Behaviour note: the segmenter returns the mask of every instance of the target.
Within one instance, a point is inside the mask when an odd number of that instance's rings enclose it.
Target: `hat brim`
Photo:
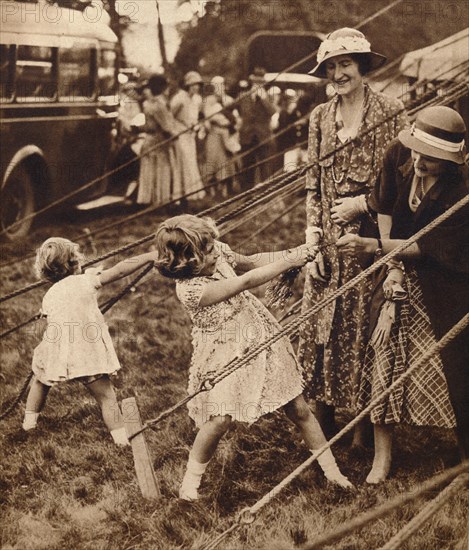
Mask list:
[[[250,82],[255,83],[265,83],[266,81],[265,77],[258,76],[254,75],[250,75],[248,78]]]
[[[399,132],[398,137],[399,141],[406,147],[422,155],[440,160],[445,160],[453,162],[457,164],[464,164],[465,158],[465,148],[462,152],[455,153],[442,150],[421,141],[411,134],[411,129],[406,129]]]
[[[370,65],[370,72],[375,70],[381,67],[386,63],[387,59],[384,55],[373,52],[353,51],[345,50],[332,51],[325,55],[324,59],[313,68],[314,69],[307,74],[309,74],[319,78],[327,79],[325,62],[330,59],[337,56],[355,54],[364,55],[368,56]]]

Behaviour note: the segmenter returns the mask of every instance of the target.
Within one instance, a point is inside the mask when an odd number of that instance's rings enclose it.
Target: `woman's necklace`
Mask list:
[[[421,196],[421,200],[422,200],[425,194],[424,180],[424,178],[422,177],[420,177],[420,184]]]
[[[354,129],[358,130],[360,124],[365,102],[366,95],[364,95],[360,104],[360,106],[353,115],[352,119],[350,122],[349,127],[353,133]],[[347,166],[346,170],[342,171],[338,177],[335,170],[334,164],[333,162],[331,166],[331,170],[332,178],[335,184],[340,184],[344,180],[346,172],[348,171],[348,166],[352,153],[353,146],[349,146],[349,157],[347,162]],[[351,136],[347,136],[347,141],[343,143],[351,142],[353,138]],[[344,125],[337,133],[338,135],[340,131],[344,130]],[[342,123],[344,123],[342,111],[341,109]],[[342,132],[343,135],[346,132]]]

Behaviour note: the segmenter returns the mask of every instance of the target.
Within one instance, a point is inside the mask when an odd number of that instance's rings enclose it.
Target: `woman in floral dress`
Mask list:
[[[329,101],[314,108],[310,120],[308,162],[314,163],[307,176],[306,188],[307,242],[315,244],[333,244],[343,233],[358,233],[361,225],[371,220],[368,210],[367,198],[378,175],[386,145],[408,124],[402,102],[371,90],[364,81],[364,75],[383,64],[386,58],[370,50],[370,44],[362,33],[353,29],[345,28],[332,32],[321,45],[318,52],[318,64],[311,74],[331,81],[337,95]],[[299,359],[304,369],[311,395],[316,401],[316,413],[326,435],[330,437],[335,432],[334,407],[354,408],[357,375],[363,360],[367,338],[370,291],[369,282],[364,282],[308,320],[303,327],[299,349]],[[303,303],[304,312],[359,273],[362,269],[356,258],[339,256],[334,246],[329,246],[318,255],[306,275]],[[353,443],[361,443],[357,437]],[[346,144],[340,151],[335,150]]]

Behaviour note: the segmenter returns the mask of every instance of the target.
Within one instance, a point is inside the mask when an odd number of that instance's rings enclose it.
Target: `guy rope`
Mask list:
[[[101,181],[127,167],[135,162],[144,155],[139,156],[98,177],[65,196],[57,200],[45,207],[25,217],[9,226],[10,229],[27,220],[32,219],[56,206],[64,203],[65,201],[94,186]],[[403,2],[403,0],[395,0],[374,13],[356,25],[357,30]],[[180,136],[194,130],[201,122],[197,122],[171,137],[156,144],[144,153],[147,155],[161,147],[170,144]],[[288,72],[314,57],[318,50],[314,50],[306,56],[283,69],[283,72]],[[244,95],[248,96],[275,82],[279,75],[277,75],[270,80],[255,87]],[[234,100],[230,107],[225,107],[221,112],[234,108],[240,101],[241,97]],[[214,113],[203,120],[209,120],[218,113]],[[8,228],[0,231],[0,236],[6,232]]]
[[[469,326],[469,312],[437,342],[430,347],[420,358],[417,362],[398,378],[385,390],[371,401],[369,405],[365,408],[350,422],[325,444],[310,457],[301,464],[292,472],[252,506],[245,508],[239,512],[235,523],[228,529],[222,533],[213,541],[204,546],[199,550],[213,550],[235,529],[254,522],[256,514],[314,462],[318,457],[351,430],[374,409],[374,407],[384,400],[397,388],[401,385],[417,370],[426,364],[434,355],[438,353],[467,327]]]
[[[282,173],[254,188],[250,189],[227,200],[220,204],[214,206],[199,214],[206,216],[223,207],[229,206],[234,202],[251,195],[262,194],[268,194],[269,190],[273,191],[286,182],[291,180],[293,176],[301,177],[309,169],[327,159],[343,149],[349,146],[348,141],[336,147],[335,149],[324,155],[316,161],[309,162],[290,172]],[[448,87],[444,90],[446,94],[429,100],[425,104],[421,104],[408,112],[409,116],[429,105],[448,103],[467,93],[469,85],[469,80]],[[87,263],[85,267],[136,247],[154,239],[154,234],[144,237],[139,240],[119,248],[101,256]],[[358,139],[376,130],[380,127],[406,111],[406,107],[403,107],[382,120],[369,127],[363,132],[356,137]],[[44,285],[47,281],[39,281],[0,297],[0,303],[1,303]]]
[[[330,293],[323,299],[300,315],[266,340],[253,348],[245,351],[242,356],[231,361],[215,376],[204,379],[195,393],[189,395],[171,408],[171,414],[188,402],[188,398],[192,399],[201,392],[208,391],[215,385],[237,370],[245,366],[260,353],[285,336],[291,336],[297,334],[306,320],[316,314],[339,297],[354,288],[366,278],[410,246],[429,233],[436,227],[440,225],[454,214],[469,204],[469,194],[468,194],[439,216],[408,239],[404,241],[390,252],[376,261],[370,266],[344,284],[339,288]],[[166,410],[155,419],[147,421],[142,427],[141,432],[158,423],[168,415]]]

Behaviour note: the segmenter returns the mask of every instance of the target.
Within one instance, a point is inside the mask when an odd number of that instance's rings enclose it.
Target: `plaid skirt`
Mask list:
[[[393,325],[389,342],[385,345],[374,348],[370,343],[367,347],[364,365],[361,375],[357,403],[357,407],[360,412],[375,398],[418,361],[423,354],[436,342],[422,295],[415,269],[406,274],[404,285],[409,297],[404,301],[397,304],[396,320]],[[453,410],[449,398],[447,385],[440,356],[437,354],[419,368],[383,402],[374,407],[370,414],[371,421],[376,424],[403,423],[420,426],[431,426],[453,428],[456,424]]]

